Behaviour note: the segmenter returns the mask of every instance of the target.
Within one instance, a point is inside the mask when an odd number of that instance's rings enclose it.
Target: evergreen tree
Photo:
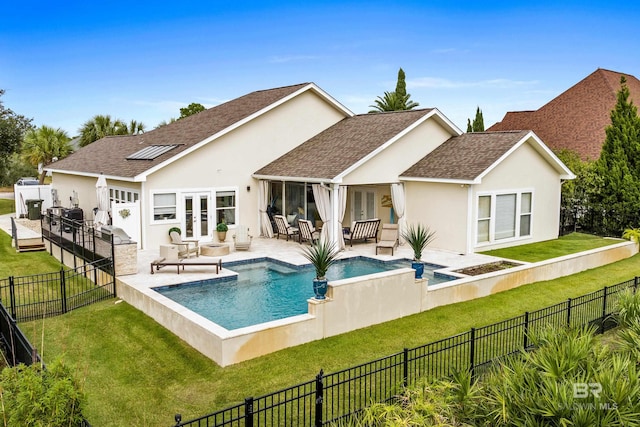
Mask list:
[[[606,136],[600,157],[596,163],[596,171],[601,179],[601,183],[596,194],[596,200],[600,206],[600,224],[602,231],[606,234],[620,236],[624,229],[637,227],[640,222],[640,160],[638,156],[640,152],[640,119],[638,115],[636,106],[629,99],[629,89],[626,84],[626,79],[621,77],[621,88],[617,95],[617,103],[611,113],[611,123],[605,130]]]
[[[470,118],[468,119],[467,126],[467,133],[476,132],[484,132],[485,130],[483,115],[481,109],[477,107],[476,114],[472,123]]]
[[[33,120],[22,115],[17,114],[10,109],[5,107],[0,99],[0,185],[7,185],[11,183],[9,179],[11,162],[10,161],[12,155],[18,152],[23,135],[32,127],[31,122]],[[0,88],[0,97],[4,95],[5,91]]]
[[[192,103],[187,106],[188,107],[180,108],[180,115],[179,119],[181,119],[200,112],[205,110],[205,108],[202,104],[196,103]]]
[[[406,94],[406,89],[405,74],[401,67],[398,73],[396,88],[395,92],[385,92],[383,97],[378,96],[373,105],[369,105],[375,109],[369,111],[369,113],[375,113],[389,111],[398,111],[411,110],[419,105],[419,103],[410,100],[410,94]]]

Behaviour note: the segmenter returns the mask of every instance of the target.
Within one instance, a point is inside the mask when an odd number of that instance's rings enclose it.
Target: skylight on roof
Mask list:
[[[174,144],[172,145],[154,145],[148,146],[126,157],[127,160],[152,160],[173,149],[179,145]]]

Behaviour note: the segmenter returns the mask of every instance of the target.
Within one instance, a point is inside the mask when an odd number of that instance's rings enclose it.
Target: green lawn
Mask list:
[[[18,253],[11,245],[11,236],[0,229],[0,278],[5,278],[11,276],[20,276],[54,272],[59,271],[62,265],[53,257],[49,255],[47,251],[35,252],[24,252]]]
[[[557,257],[619,243],[619,240],[580,233],[571,233],[556,240],[552,240],[512,247],[482,252],[484,254],[499,257],[528,262],[536,262]]]
[[[14,200],[4,199],[0,199],[0,215],[2,215],[12,213],[15,211],[15,204]]]
[[[365,362],[467,330],[472,327],[485,325],[559,302],[640,275],[640,255],[597,269],[550,281],[533,284],[472,301],[441,307],[419,314],[288,349],[222,369],[194,350],[150,318],[123,302],[107,301],[55,318],[21,324],[24,331],[41,351],[46,362],[61,354],[66,363],[74,366],[88,396],[87,418],[93,425],[108,426],[133,425],[171,425],[174,413],[181,413],[186,420],[241,402],[246,396],[256,396],[312,379],[320,369],[331,372]]]

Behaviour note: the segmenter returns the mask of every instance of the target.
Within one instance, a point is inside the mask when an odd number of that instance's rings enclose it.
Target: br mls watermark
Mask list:
[[[597,383],[573,383],[573,397],[576,399],[588,399],[591,395],[596,399],[600,399],[600,395],[602,391],[602,384],[595,382]],[[572,409],[608,410],[617,410],[617,403],[599,402],[594,403],[590,402],[575,402]]]

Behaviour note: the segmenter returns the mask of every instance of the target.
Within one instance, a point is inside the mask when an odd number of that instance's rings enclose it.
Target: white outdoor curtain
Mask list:
[[[100,229],[102,225],[107,225],[109,220],[108,210],[110,201],[106,179],[103,175],[100,175],[96,183],[97,209],[94,219],[94,228]]]
[[[321,239],[328,242],[330,230],[331,208],[330,191],[320,184],[312,184],[312,188],[317,210],[323,223],[321,234]]]
[[[339,209],[338,213],[340,214],[338,219],[340,224],[339,231],[340,229],[339,236],[339,245],[341,251],[345,248],[344,236],[342,232],[342,221],[343,221],[346,209],[347,191],[347,186],[340,186],[338,191]]]
[[[266,237],[272,238],[274,235],[270,219],[267,212],[267,203],[269,184],[268,180],[259,180],[259,209],[261,228],[262,235]]]
[[[392,203],[394,211],[397,217],[397,221],[399,234],[401,244],[403,241],[402,236],[404,232],[405,226],[405,198],[404,183],[395,183],[391,185],[391,191]]]

